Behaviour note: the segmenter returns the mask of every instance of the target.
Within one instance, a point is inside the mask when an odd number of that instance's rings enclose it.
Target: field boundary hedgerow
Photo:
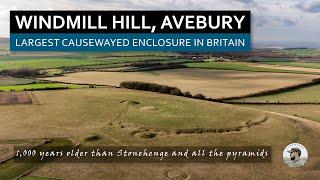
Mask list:
[[[235,100],[239,100],[239,99],[255,97],[269,95],[273,95],[282,93],[287,92],[293,91],[304,88],[309,87],[320,84],[320,78],[316,78],[309,82],[297,84],[298,85],[293,85],[285,87],[283,87],[275,89],[262,91],[245,95],[229,97],[224,98],[220,98],[214,99],[215,101],[222,102],[231,103],[228,101]],[[275,103],[275,104],[279,104],[280,102],[279,103]],[[302,103],[300,104],[304,104],[306,103]],[[246,102],[241,102],[244,103]]]
[[[294,91],[299,89],[308,87],[320,84],[320,77],[309,82],[275,89],[263,91],[246,95],[237,96],[224,98],[218,98],[214,99],[212,98],[208,98],[204,95],[199,93],[194,95],[192,95],[189,91],[183,92],[178,88],[165,85],[161,85],[153,83],[142,82],[138,81],[125,81],[120,83],[120,87],[122,88],[140,90],[145,91],[156,92],[164,94],[168,94],[177,96],[181,96],[185,97],[190,98],[205,100],[213,102],[232,104],[247,104],[258,105],[269,104],[279,105],[310,104],[320,104],[320,102],[264,102],[247,102],[231,101],[233,100],[237,100],[245,98],[256,97],[261,96],[278,94],[286,92]]]

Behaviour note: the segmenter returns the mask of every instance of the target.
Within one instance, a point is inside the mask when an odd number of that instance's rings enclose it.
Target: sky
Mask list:
[[[9,11],[12,10],[251,10],[252,16],[252,38],[254,42],[313,42],[320,43],[320,0],[1,0],[0,5],[0,37],[9,37]]]

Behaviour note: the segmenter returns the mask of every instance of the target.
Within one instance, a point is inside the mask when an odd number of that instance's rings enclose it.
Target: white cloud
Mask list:
[[[298,8],[303,11],[311,13],[320,13],[320,1],[306,1],[302,3],[299,3],[295,6]]]

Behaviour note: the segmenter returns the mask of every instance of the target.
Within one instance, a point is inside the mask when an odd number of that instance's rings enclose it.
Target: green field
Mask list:
[[[67,67],[74,66],[93,65],[104,64],[104,65],[121,63],[132,62],[142,61],[153,60],[164,60],[168,59],[168,57],[158,56],[160,57],[154,56],[149,56],[151,57],[145,56],[147,57],[120,57],[98,58],[91,59],[81,58],[77,59],[67,58],[63,58],[41,59],[40,58],[36,59],[20,58],[16,59],[12,58],[2,59],[0,61],[0,70],[9,69],[29,68],[32,69],[47,69],[54,68]]]
[[[262,62],[265,64],[278,65],[289,66],[298,67],[313,68],[320,69],[320,63],[311,63],[295,62]]]
[[[252,59],[252,60],[260,62],[277,62],[286,61],[284,62],[290,61],[294,61],[295,59],[296,58],[283,57],[285,58],[280,58],[274,57],[276,58],[270,57],[255,57],[253,58]]]
[[[8,55],[0,55],[0,59],[53,59],[57,58],[72,59],[90,59],[99,58],[118,57],[151,57],[149,58],[156,57],[177,57],[182,56],[178,53],[172,52],[156,52],[150,51],[146,52],[142,51],[123,51],[119,52],[14,52]],[[1,50],[1,45],[0,48]]]
[[[25,59],[17,60],[1,60],[0,63],[0,70],[9,69],[29,68],[34,69],[41,69],[54,68],[72,66],[89,65],[107,63],[107,61],[99,60],[76,59],[31,59],[33,60]]]
[[[34,82],[34,80],[30,79],[19,78],[9,77],[1,77],[0,75],[0,86],[16,85],[23,84],[28,84]]]
[[[237,102],[254,102],[273,103],[278,103],[276,102],[285,103],[319,103],[320,101],[320,85],[314,85],[314,86],[303,88],[296,90],[281,93],[272,95],[267,95],[255,97],[245,98],[237,100],[232,100],[230,101]]]
[[[63,74],[64,71],[61,69],[47,69],[45,70],[40,70],[39,73],[41,74],[45,74],[47,76],[54,76],[60,74],[58,75]]]
[[[227,70],[245,71],[258,72],[265,72],[284,73],[291,73],[312,74],[316,74],[318,73],[310,72],[298,71],[290,70],[274,69],[270,68],[256,67],[252,66],[252,64],[243,63],[235,62],[204,62],[202,63],[189,63],[186,65],[190,68],[201,68],[208,69]]]
[[[0,86],[0,91],[20,91],[37,90],[42,90],[54,88],[58,88],[56,89],[63,88],[74,89],[88,87],[84,85],[69,84],[57,83],[36,83],[38,84],[34,84],[18,85]]]
[[[289,55],[302,56],[319,56],[320,54],[320,50],[318,49],[288,49],[286,50],[281,50],[285,53]]]

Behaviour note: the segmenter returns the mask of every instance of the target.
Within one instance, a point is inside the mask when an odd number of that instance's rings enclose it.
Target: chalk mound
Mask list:
[[[182,171],[178,170],[169,170],[166,174],[166,175],[169,179],[176,180],[184,180],[189,179],[189,178],[188,174]]]
[[[140,110],[145,111],[150,111],[157,110],[157,108],[152,106],[143,106],[145,107],[141,107]]]
[[[119,103],[123,104],[134,105],[138,105],[141,103],[137,101],[125,100],[123,100]]]

